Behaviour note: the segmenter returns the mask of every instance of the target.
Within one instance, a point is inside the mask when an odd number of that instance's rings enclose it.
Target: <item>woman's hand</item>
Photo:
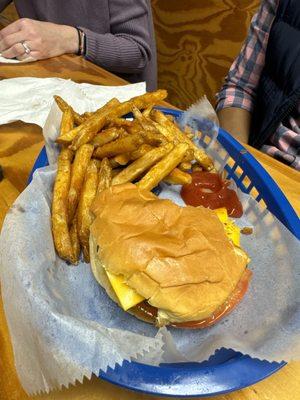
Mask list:
[[[16,58],[20,60],[31,57],[37,60],[46,59],[68,53],[77,53],[79,44],[78,34],[76,28],[70,26],[54,24],[47,22],[42,22],[25,18],[22,18],[11,24],[0,31],[0,52],[3,57],[8,58]]]

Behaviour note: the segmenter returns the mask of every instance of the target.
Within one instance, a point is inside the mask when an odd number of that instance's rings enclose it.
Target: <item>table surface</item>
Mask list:
[[[39,152],[44,144],[39,126],[18,122],[0,126],[0,164],[3,168],[4,178],[0,183],[0,229],[6,213],[12,203],[25,187],[28,175]],[[125,81],[77,56],[61,56],[61,57],[29,64],[18,65],[14,64],[0,65],[0,79],[25,76],[42,77],[58,77],[71,79],[77,82],[84,82],[107,85],[123,85]],[[300,398],[300,362],[291,362],[276,374],[257,384],[237,392],[217,397],[218,400],[292,400]],[[160,398],[135,393],[116,387],[97,378],[93,377],[90,381],[84,380],[83,384],[78,384],[60,392],[53,392],[47,395],[41,395],[34,398],[37,400],[94,400],[110,400],[114,399],[131,400]],[[21,387],[15,371],[12,349],[3,309],[0,297],[0,400],[22,400],[29,399]],[[300,191],[300,174],[294,170],[284,165],[252,148],[248,147],[251,152],[262,164],[281,188],[299,215],[300,211],[299,195]]]

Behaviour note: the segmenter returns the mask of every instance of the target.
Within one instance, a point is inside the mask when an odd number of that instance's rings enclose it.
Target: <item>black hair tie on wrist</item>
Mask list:
[[[83,55],[85,50],[85,44],[83,40],[84,34],[82,31],[82,30],[77,27],[75,27],[77,31],[78,35],[79,42],[78,51],[76,54],[79,55]]]

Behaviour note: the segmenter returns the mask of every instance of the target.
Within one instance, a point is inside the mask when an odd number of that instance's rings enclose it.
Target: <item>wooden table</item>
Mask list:
[[[19,193],[25,188],[28,175],[39,152],[44,144],[39,126],[16,122],[8,125],[0,126],[0,164],[3,168],[5,177],[0,184],[0,228],[6,212]],[[57,58],[25,65],[0,65],[0,79],[25,76],[44,77],[57,77],[73,79],[74,81],[108,85],[118,85],[126,83],[112,74],[76,56],[64,56]],[[295,400],[300,397],[300,363],[292,362],[276,374],[262,382],[238,392],[218,397],[218,400]],[[153,399],[154,397],[135,393],[116,387],[93,376],[91,380],[62,391],[35,397],[36,400],[87,400],[100,399],[105,400],[120,399],[124,400]],[[20,386],[14,367],[13,354],[2,305],[0,303],[0,400],[22,400],[29,399]],[[300,210],[299,198],[300,188],[300,174],[288,167],[253,149],[250,149],[257,159],[262,163],[282,189],[299,214]]]

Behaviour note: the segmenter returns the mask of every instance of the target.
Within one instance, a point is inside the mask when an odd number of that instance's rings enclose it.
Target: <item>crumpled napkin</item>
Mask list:
[[[103,86],[83,83],[79,84],[69,80],[58,78],[33,78],[17,78],[7,79],[0,81],[0,125],[18,120],[28,123],[33,123],[42,127],[44,126],[51,107],[54,101],[53,96],[58,94],[62,97],[80,113],[87,111],[93,111],[105,104],[111,97],[116,97],[121,101],[127,100],[134,96],[144,94],[146,89],[145,82],[120,86]]]

